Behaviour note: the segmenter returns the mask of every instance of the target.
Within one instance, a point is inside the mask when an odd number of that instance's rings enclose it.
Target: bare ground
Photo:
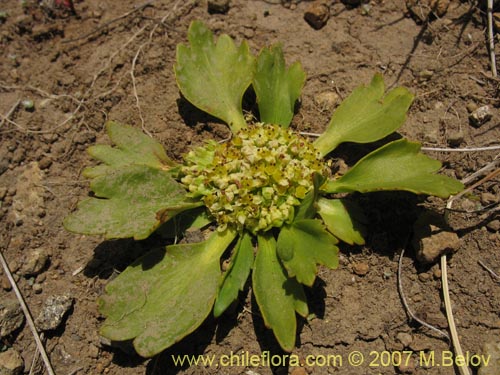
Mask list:
[[[256,309],[249,290],[241,296],[241,303],[217,321],[210,318],[199,330],[161,355],[149,360],[102,344],[97,332],[102,320],[95,301],[108,281],[148,246],[126,240],[109,241],[66,233],[60,222],[88,192],[88,183],[79,174],[91,161],[84,149],[106,139],[102,128],[107,118],[141,127],[161,141],[171,157],[179,159],[185,151],[209,137],[221,139],[229,134],[225,127],[193,109],[180,98],[173,74],[176,43],[185,42],[187,27],[192,20],[201,19],[217,33],[226,32],[238,40],[247,39],[254,52],[271,43],[281,42],[288,61],[300,60],[308,76],[294,127],[300,131],[319,132],[328,124],[332,104],[319,102],[325,91],[344,98],[358,85],[368,83],[375,72],[383,73],[388,86],[404,85],[417,96],[400,134],[431,147],[480,147],[500,144],[499,81],[491,77],[483,15],[473,2],[453,0],[446,14],[430,23],[418,24],[407,15],[403,1],[372,1],[369,8],[350,8],[333,0],[329,22],[320,30],[311,29],[302,16],[311,3],[304,1],[287,8],[273,1],[232,0],[228,14],[208,14],[205,1],[157,1],[138,7],[139,2],[87,0],[75,3],[78,17],[64,12],[48,14],[35,4],[3,0],[0,9],[8,14],[0,24],[0,115],[0,187],[3,252],[32,313],[37,316],[48,296],[70,293],[76,301],[61,327],[45,336],[49,356],[57,374],[244,374],[301,374],[294,366],[174,366],[171,354],[203,354],[218,357],[232,353],[282,354]],[[343,365],[306,367],[307,374],[393,374],[404,369],[382,363],[375,353],[411,350],[415,353],[407,371],[414,374],[455,374],[454,366],[419,366],[417,354],[452,350],[447,340],[408,318],[397,287],[398,260],[403,248],[407,249],[402,262],[402,287],[412,310],[422,319],[446,332],[448,325],[443,311],[439,265],[419,265],[409,244],[414,222],[423,211],[444,212],[446,201],[393,193],[369,195],[362,200],[371,223],[365,247],[343,246],[338,270],[321,269],[316,285],[307,291],[314,318],[301,322],[295,353],[303,362],[307,356],[342,355]],[[448,257],[449,282],[457,327],[464,351],[481,355],[485,343],[500,341],[500,288],[498,282],[478,261],[500,274],[498,201],[500,188],[498,176],[483,183],[453,204],[459,211],[449,213],[450,223],[460,239],[459,251]],[[493,161],[499,150],[462,153],[427,152],[443,162],[443,173],[463,179]],[[2,340],[0,349],[14,348],[23,356],[27,374],[37,349],[27,324]],[[25,272],[35,249],[44,249],[50,260],[35,276]],[[485,104],[490,106],[492,118],[480,126],[471,126],[469,112]],[[363,148],[342,147],[336,156],[352,166]],[[367,360],[361,367],[348,366],[347,355],[359,350]],[[14,298],[5,275],[1,276],[0,302]],[[35,111],[25,110],[20,100],[32,99]],[[38,359],[33,372],[43,374],[43,364]]]

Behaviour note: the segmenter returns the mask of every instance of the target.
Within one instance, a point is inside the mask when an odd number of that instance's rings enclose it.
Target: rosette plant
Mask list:
[[[125,238],[144,239],[157,232],[179,238],[191,228],[203,228],[207,239],[201,242],[179,243],[147,252],[108,284],[99,302],[100,311],[106,318],[101,328],[101,335],[116,341],[132,340],[137,353],[146,357],[155,355],[195,330],[212,312],[217,318],[236,300],[251,274],[251,288],[266,326],[271,328],[282,349],[290,352],[295,346],[297,314],[305,318],[309,311],[303,287],[313,286],[319,265],[334,268],[338,265],[338,240],[353,244],[363,244],[362,227],[357,218],[357,209],[342,193],[396,190],[446,197],[463,189],[458,181],[437,173],[441,163],[420,153],[420,145],[403,139],[390,142],[365,156],[343,175],[333,174],[326,156],[343,142],[369,143],[384,138],[402,125],[413,98],[407,89],[399,87],[385,93],[382,75],[376,74],[369,85],[357,88],[335,111],[324,133],[312,142],[289,127],[306,76],[299,62],[287,67],[279,44],[263,49],[255,58],[244,40],[238,47],[228,35],[217,38],[200,21],[191,23],[188,34],[189,45],[177,45],[176,79],[182,95],[196,107],[225,122],[232,132],[232,138],[226,142],[209,141],[189,151],[180,164],[170,159],[160,144],[136,128],[112,122],[107,123],[107,132],[114,146],[98,145],[89,148],[90,155],[101,163],[84,171],[94,195],[82,201],[63,223],[69,231],[102,236],[108,239]],[[242,97],[251,85],[255,93],[259,111],[259,122],[247,119],[242,110]]]

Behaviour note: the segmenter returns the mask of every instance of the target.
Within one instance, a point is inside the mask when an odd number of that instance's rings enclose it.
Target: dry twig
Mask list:
[[[55,375],[53,368],[46,352],[44,346],[40,337],[37,330],[30,312],[18,287],[9,268],[5,258],[3,252],[8,246],[10,242],[10,237],[6,243],[2,244],[2,248],[0,251],[0,262],[9,281],[14,291],[25,316],[29,327],[33,335],[39,352],[45,364],[46,369],[49,375]]]
[[[497,77],[497,71],[495,53],[494,41],[493,30],[493,0],[487,0],[487,9],[488,31],[488,39],[489,47],[490,61],[492,73],[492,77]]]
[[[489,267],[483,262],[480,260],[478,260],[478,262],[485,270],[489,272],[491,276],[497,280],[497,282],[500,282],[500,276],[497,274]]]
[[[441,257],[442,285],[443,294],[446,312],[448,322],[450,331],[452,337],[453,347],[455,348],[456,356],[460,356],[463,357],[463,352],[460,343],[454,319],[453,314],[449,292],[447,273],[447,258],[444,253]],[[471,375],[470,370],[467,365],[460,366],[456,364],[458,368],[461,375]]]
[[[450,342],[450,338],[448,334],[433,326],[419,318],[413,312],[410,308],[408,304],[403,290],[402,281],[402,261],[404,254],[405,249],[403,248],[400,255],[398,265],[398,273],[397,271],[398,279],[398,290],[402,300],[404,307],[410,318],[422,325],[437,333],[441,336],[445,337]]]

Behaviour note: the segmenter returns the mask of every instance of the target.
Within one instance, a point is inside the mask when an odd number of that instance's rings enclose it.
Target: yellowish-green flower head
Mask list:
[[[281,226],[286,222],[290,222],[294,216],[294,207],[299,205],[301,201],[313,188],[313,176],[316,172],[327,178],[330,170],[327,164],[322,159],[320,154],[308,140],[290,130],[277,125],[255,123],[241,130],[227,143],[219,144],[213,141],[188,153],[185,157],[185,163],[182,169],[182,182],[188,188],[190,197],[201,197],[212,215],[219,224],[219,229],[223,230],[228,226],[235,227],[239,230],[246,229],[253,233]]]

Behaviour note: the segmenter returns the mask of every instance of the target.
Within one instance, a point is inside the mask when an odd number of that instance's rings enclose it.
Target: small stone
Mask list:
[[[406,5],[408,10],[410,14],[416,21],[421,22],[425,22],[430,19],[437,17],[443,17],[447,11],[451,0],[406,0]]]
[[[25,262],[21,268],[21,275],[26,276],[35,276],[42,272],[49,258],[48,257],[46,250],[42,248],[31,250],[29,251]]]
[[[489,106],[487,105],[478,108],[469,115],[469,119],[471,124],[476,127],[480,127],[491,119],[493,115]]]
[[[230,7],[230,0],[208,0],[208,12],[212,14],[217,13],[224,14],[228,12]]]
[[[396,335],[396,339],[406,348],[410,346],[413,340],[413,338],[411,334],[404,332],[400,332]]]
[[[99,349],[96,345],[92,344],[89,347],[88,351],[89,357],[93,358],[95,359],[99,357]]]
[[[486,224],[487,229],[488,229],[493,232],[499,232],[500,230],[500,220],[492,220]]]
[[[457,130],[459,131],[450,131],[447,135],[447,140],[449,145],[452,146],[460,146],[464,141],[464,134],[462,130]]]
[[[435,269],[434,267],[433,273],[433,277],[436,279],[440,279],[442,276],[442,272],[440,268],[436,267]]]
[[[41,312],[35,321],[36,326],[41,330],[44,331],[57,329],[61,323],[65,315],[73,305],[73,299],[68,293],[63,295],[55,296],[50,296],[45,302]]]
[[[367,263],[363,262],[357,262],[352,265],[354,273],[359,276],[365,276],[369,271],[369,266]]]
[[[418,276],[419,280],[422,282],[426,282],[430,280],[430,275],[426,273],[420,273]]]
[[[487,365],[485,361],[482,361],[482,365],[478,372],[478,375],[496,375],[500,374],[500,342],[492,342],[483,344],[482,353],[485,358],[489,358]]]
[[[414,233],[412,241],[413,246],[417,253],[417,258],[421,263],[428,264],[435,262],[442,254],[457,251],[461,244],[457,234],[448,230],[447,226],[442,217],[434,214],[425,213],[418,218],[413,227]]]
[[[33,100],[29,99],[25,99],[21,101],[21,104],[24,109],[25,110],[29,112],[33,112],[35,108],[35,104],[34,104]]]
[[[47,157],[43,157],[39,162],[39,166],[41,170],[43,170],[48,168],[52,165],[52,161],[51,159]]]
[[[183,240],[181,240],[181,242],[186,243],[195,243],[202,242],[206,240],[205,237],[200,229],[196,228],[189,228],[185,231]]]
[[[432,70],[422,70],[418,75],[420,79],[421,80],[423,81],[431,79],[433,77],[434,73]]]
[[[34,283],[32,287],[34,293],[36,294],[40,294],[42,291],[42,285],[39,283]]]
[[[330,16],[330,10],[328,4],[321,0],[311,4],[304,14],[304,18],[309,25],[315,29],[318,30],[325,26]]]
[[[339,104],[340,98],[338,94],[332,91],[324,91],[314,96],[314,100],[317,105],[319,106],[321,111],[330,111],[332,110]]]
[[[7,188],[5,187],[0,187],[0,201],[3,201],[4,199],[7,195]]]
[[[486,206],[492,204],[497,203],[498,199],[496,195],[488,192],[485,192],[481,194],[481,203]]]
[[[13,288],[12,287],[8,278],[4,275],[3,274],[0,278],[0,286],[3,290],[8,291],[9,291]]]
[[[470,113],[475,112],[473,111],[477,110],[478,106],[476,103],[472,102],[471,102],[466,105],[467,112],[468,111]]]
[[[19,375],[23,373],[24,369],[24,363],[23,359],[19,353],[15,350],[11,348],[4,352],[0,354],[0,375]]]
[[[12,333],[22,326],[24,320],[24,316],[21,308],[17,300],[11,299],[0,301],[0,339]]]

